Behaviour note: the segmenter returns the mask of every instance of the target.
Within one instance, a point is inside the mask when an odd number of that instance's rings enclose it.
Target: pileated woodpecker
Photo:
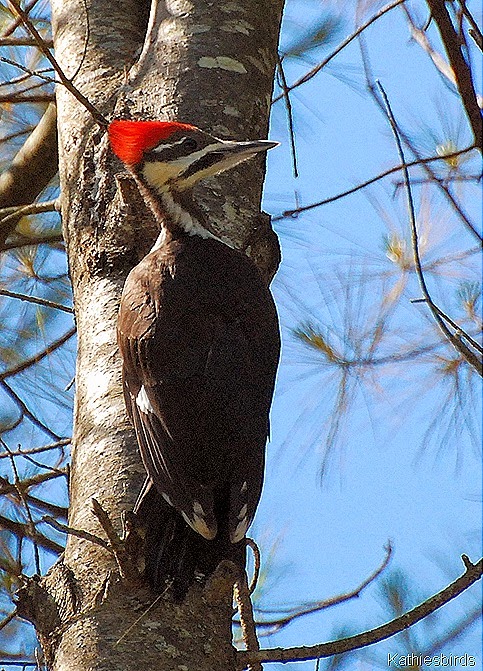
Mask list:
[[[220,140],[190,125],[174,122],[113,120],[108,128],[111,148],[133,176],[143,196],[160,223],[160,234],[149,254],[130,272],[124,287],[118,319],[118,342],[123,364],[123,386],[127,411],[133,423],[147,477],[134,510],[145,534],[145,576],[157,593],[170,584],[176,598],[182,597],[193,582],[212,573],[221,560],[230,559],[241,567],[245,566],[245,536],[259,502],[263,479],[265,447],[269,430],[269,414],[280,348],[278,321],[273,299],[253,261],[212,234],[205,216],[192,199],[191,189],[199,180],[221,172],[278,144],[264,140],[241,142]]]

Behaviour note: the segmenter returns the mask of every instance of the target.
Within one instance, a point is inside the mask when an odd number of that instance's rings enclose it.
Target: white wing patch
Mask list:
[[[203,510],[199,502],[195,501],[194,508],[197,509],[199,514],[194,511],[192,520],[184,511],[181,511],[181,514],[186,523],[195,531],[208,540],[213,540],[216,536],[217,531],[216,528],[214,530],[209,528],[205,521],[204,516],[203,517],[200,515],[204,515]]]
[[[230,539],[232,543],[238,543],[244,538],[248,528],[249,524],[249,519],[246,517],[243,518],[235,528],[235,531],[230,534]]]
[[[136,403],[140,411],[145,414],[154,413],[154,410],[150,401],[145,388],[143,384],[140,389],[140,390],[136,398]]]

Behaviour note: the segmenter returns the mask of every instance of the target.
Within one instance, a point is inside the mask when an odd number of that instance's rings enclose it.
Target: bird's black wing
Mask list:
[[[214,241],[188,239],[188,244],[148,255],[132,273],[126,282],[119,319],[119,342],[123,360],[124,387],[127,407],[133,421],[146,470],[158,490],[169,504],[178,509],[190,526],[207,539],[214,538],[220,523],[228,528],[233,543],[243,538],[257,506],[263,479],[264,453],[268,430],[268,417],[278,357],[279,340],[277,319],[272,299],[253,264],[242,255]],[[220,520],[220,505],[225,518]]]

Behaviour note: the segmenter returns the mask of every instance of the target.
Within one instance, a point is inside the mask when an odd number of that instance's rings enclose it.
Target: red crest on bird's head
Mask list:
[[[176,122],[150,121],[120,120],[114,120],[109,124],[108,131],[109,140],[113,151],[120,160],[127,165],[133,166],[139,163],[142,159],[143,153],[153,148],[163,140],[167,139],[174,133],[178,131],[192,131],[197,129],[194,126],[187,124]]]

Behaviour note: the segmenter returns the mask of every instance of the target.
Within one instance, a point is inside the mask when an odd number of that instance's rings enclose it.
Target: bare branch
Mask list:
[[[27,302],[40,305],[58,310],[69,313],[73,313],[73,309],[67,306],[50,301],[49,300],[27,295],[9,291],[4,289],[0,289],[0,295],[21,300]],[[1,375],[0,379],[2,379]]]
[[[0,384],[5,391],[16,404],[21,411],[31,422],[54,440],[60,440],[60,436],[55,433],[42,422],[33,414],[25,403],[5,380],[0,380]]]
[[[450,331],[445,322],[440,315],[440,311],[434,303],[430,295],[424,276],[419,250],[419,243],[415,212],[408,167],[405,163],[404,153],[397,123],[394,116],[386,93],[380,82],[377,82],[387,110],[387,115],[396,143],[400,160],[402,164],[408,203],[408,212],[410,221],[412,242],[415,267],[421,290],[435,321],[444,335],[455,348],[478,373],[483,377],[483,364],[458,336]]]
[[[7,370],[0,374],[0,381],[22,372],[32,366],[38,363],[43,359],[55,351],[63,345],[76,333],[76,329],[72,328],[60,338],[52,343],[39,353],[32,357],[23,361],[22,363]]]
[[[61,449],[71,443],[71,438],[65,438],[59,440],[54,443],[47,445],[34,448],[26,449],[24,450],[20,449],[16,451],[11,450],[11,454],[14,456],[22,456],[41,453],[55,449]],[[9,453],[0,453],[0,459],[9,457]]]
[[[247,579],[246,573],[244,570],[242,574],[236,582],[234,588],[234,594],[240,617],[240,623],[243,639],[248,653],[257,652],[261,649],[257,636],[255,624],[253,615],[253,611]],[[252,671],[263,671],[261,663],[255,661],[248,664],[248,668]]]
[[[64,548],[49,538],[40,533],[36,530],[32,533],[30,529],[30,525],[11,520],[0,514],[0,527],[14,534],[18,537],[24,538],[28,538],[35,541],[38,545],[48,551],[58,555],[64,551]]]
[[[356,588],[348,592],[328,599],[313,603],[304,608],[294,609],[284,617],[269,621],[257,622],[257,627],[267,628],[271,629],[270,633],[274,633],[286,626],[296,619],[305,615],[312,614],[358,597],[366,588],[378,578],[388,565],[392,554],[392,546],[389,541],[385,548],[386,554],[381,565]]]
[[[44,103],[48,103],[53,102],[55,98],[53,93],[26,94],[18,93],[11,93],[9,94],[0,95],[0,104],[6,103],[11,104],[25,104]]]
[[[280,77],[280,81],[287,112],[288,125],[291,147],[293,167],[293,174],[296,179],[299,176],[297,164],[297,158],[295,136],[292,106],[289,93],[289,89],[285,74],[281,57],[279,55],[277,67]]]
[[[286,210],[279,216],[272,217],[272,221],[277,221],[286,217],[293,217],[301,213],[336,201],[354,193],[373,184],[378,181],[388,176],[404,169],[404,165],[398,165],[381,173],[374,177],[361,183],[354,187],[338,194],[317,202],[291,210]],[[426,158],[422,158],[406,163],[408,167],[419,165],[423,165],[437,161],[445,161],[471,151],[476,147],[472,145],[461,150],[443,155],[434,156]],[[433,175],[432,182],[436,181]]]
[[[480,244],[483,242],[483,238],[464,210],[462,206],[457,200],[444,180],[439,178],[428,163],[422,161],[421,164],[423,169],[426,173],[441,190],[448,201],[461,220],[472,234],[476,237]],[[386,116],[384,105],[377,93],[364,40],[363,36],[359,36],[359,42],[365,75],[367,88],[382,113]],[[417,159],[421,159],[420,155],[415,144],[400,128],[399,132],[405,144]],[[411,161],[405,165],[412,166]],[[473,144],[471,148],[476,148]]]
[[[405,630],[434,612],[444,605],[458,596],[481,578],[483,571],[483,558],[476,564],[469,563],[464,574],[448,586],[413,609],[385,624],[368,631],[336,641],[310,646],[285,649],[279,648],[261,650],[257,653],[249,653],[243,650],[237,653],[238,661],[237,668],[241,671],[251,662],[290,662],[312,660],[319,658],[325,658],[359,649],[377,643]]]
[[[75,529],[59,522],[54,518],[47,515],[40,520],[40,523],[44,523],[63,533],[77,537],[81,539],[89,541],[102,547],[110,552],[112,552],[110,544],[97,536],[86,531]]]
[[[26,28],[32,35],[39,49],[50,63],[58,75],[61,82],[74,97],[90,112],[94,119],[100,126],[105,127],[108,125],[108,121],[73,84],[71,80],[65,76],[63,71],[50,51],[45,42],[29,18],[27,13],[21,7],[17,0],[9,0]]]
[[[11,621],[15,619],[16,615],[16,611],[14,610],[5,617],[0,621],[0,631],[4,629]]]
[[[31,47],[37,45],[36,41],[31,38],[22,37],[18,38],[14,37],[0,37],[0,47],[8,46],[11,47],[17,47],[24,46]],[[52,40],[45,40],[45,43],[48,48],[52,48],[53,44]]]
[[[444,0],[426,0],[433,18],[437,25],[456,79],[456,84],[472,129],[476,146],[481,150],[483,140],[482,127],[482,118],[473,82],[472,74],[463,54],[459,38],[453,24]]]
[[[21,19],[17,18],[10,23],[4,30],[2,34],[2,38],[11,35],[21,24]],[[25,12],[28,13],[32,10],[39,1],[40,0],[30,0],[30,2],[26,3],[25,8]]]
[[[247,546],[251,548],[254,556],[254,573],[251,581],[249,586],[249,590],[250,596],[255,590],[257,585],[260,572],[261,561],[261,557],[260,550],[257,544],[254,540],[250,538],[246,538]]]
[[[284,92],[273,99],[272,104],[283,98],[287,94],[294,89],[310,80],[332,60],[337,55],[349,44],[373,23],[379,19],[382,16],[405,1],[406,0],[396,0],[382,8],[368,20],[358,28],[339,45],[329,56],[290,86]]]
[[[28,237],[19,235],[11,239],[11,241],[4,244],[0,251],[5,251],[24,248],[22,247],[36,246],[44,244],[48,244],[57,245],[59,249],[60,247],[59,243],[64,243],[63,235],[54,231],[46,231],[45,233],[38,235]]]

